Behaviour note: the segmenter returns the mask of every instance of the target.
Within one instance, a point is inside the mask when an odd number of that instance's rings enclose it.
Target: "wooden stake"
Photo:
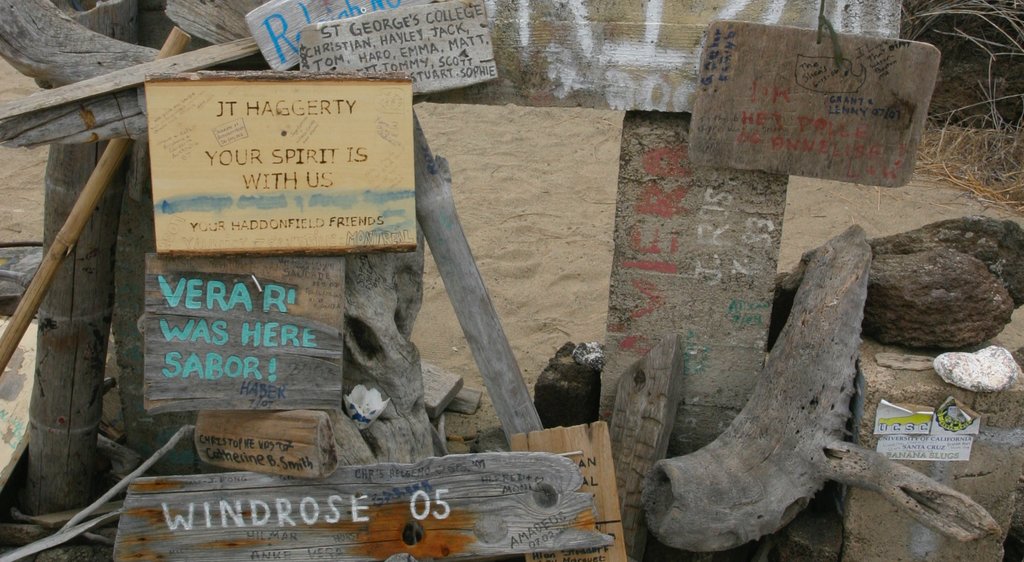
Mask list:
[[[102,196],[125,156],[131,143],[130,139],[113,139],[109,143],[83,190],[64,225],[49,248],[0,340],[0,373],[6,367],[37,310],[64,258],[75,244],[92,215],[93,210]],[[190,35],[175,27],[170,33],[156,58],[166,58],[182,52],[190,42]]]

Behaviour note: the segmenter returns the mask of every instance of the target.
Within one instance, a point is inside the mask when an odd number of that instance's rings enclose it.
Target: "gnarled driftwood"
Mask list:
[[[841,440],[849,414],[871,254],[860,227],[852,227],[843,234],[804,256],[802,265],[806,271],[788,321],[763,370],[761,378],[747,405],[718,439],[692,454],[660,461],[648,477],[643,497],[650,531],[664,544],[692,551],[725,550],[775,531],[793,519],[828,479],[875,490],[925,524],[963,541],[998,532],[998,525],[984,509],[969,498],[885,457]]]

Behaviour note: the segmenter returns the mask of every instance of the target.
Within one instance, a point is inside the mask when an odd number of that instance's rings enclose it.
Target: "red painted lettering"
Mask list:
[[[686,144],[653,149],[643,157],[643,165],[646,172],[654,176],[663,177],[686,177],[690,176],[690,171],[685,165],[688,158],[688,152]]]
[[[674,215],[689,213],[688,209],[680,204],[688,193],[688,187],[680,187],[667,191],[656,182],[652,181],[646,184],[638,199],[636,209],[637,213],[668,218]]]

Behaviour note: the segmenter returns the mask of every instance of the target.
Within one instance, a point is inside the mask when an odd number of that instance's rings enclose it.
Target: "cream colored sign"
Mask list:
[[[408,80],[371,80],[289,73],[201,73],[158,78],[146,82],[157,248],[159,254],[294,253],[326,254],[380,250],[412,250],[416,245],[412,123],[412,88]]]

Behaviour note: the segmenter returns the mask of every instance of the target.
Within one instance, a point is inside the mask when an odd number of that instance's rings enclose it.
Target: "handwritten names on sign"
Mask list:
[[[462,87],[494,79],[497,75],[488,22],[483,0],[457,0],[421,6],[404,7],[390,11],[365,15],[354,19],[319,23],[307,27],[303,30],[300,51],[301,69],[310,71],[353,72],[363,73],[402,72],[412,77],[414,93],[427,93]]]
[[[246,15],[246,23],[266,60],[271,67],[278,70],[285,70],[298,64],[300,59],[301,28],[313,23],[350,18],[366,14],[391,11],[404,7],[426,4],[432,0],[271,0],[254,9]]]
[[[833,45],[827,34],[818,45],[815,30],[732,21],[715,21],[709,27],[699,69],[699,84],[693,112],[689,157],[696,163],[712,166],[758,170],[881,186],[900,186],[909,181],[938,69],[939,51],[931,45],[917,42],[839,34],[837,39],[842,58],[838,66],[833,57]]]
[[[201,73],[151,79],[146,85],[151,150],[157,251],[161,253],[196,254],[252,253],[336,253],[382,249],[411,251],[416,245],[412,138],[411,83],[401,80],[374,80],[291,73]]]
[[[342,258],[238,258],[233,260],[166,258],[147,256],[145,335],[145,407],[150,412],[210,409],[267,410],[314,408],[339,408],[342,401],[341,366],[343,345],[340,327],[343,321],[344,281]]]
[[[143,478],[132,483],[120,521],[114,555],[116,560],[167,559],[202,561],[271,560],[382,560],[393,554],[407,553],[418,559],[501,555],[567,548],[595,548],[608,544],[609,538],[596,532],[592,497],[577,490],[584,482],[573,460],[544,453],[487,453],[430,458],[414,464],[385,464],[341,467],[326,479],[314,482],[247,473]]]

